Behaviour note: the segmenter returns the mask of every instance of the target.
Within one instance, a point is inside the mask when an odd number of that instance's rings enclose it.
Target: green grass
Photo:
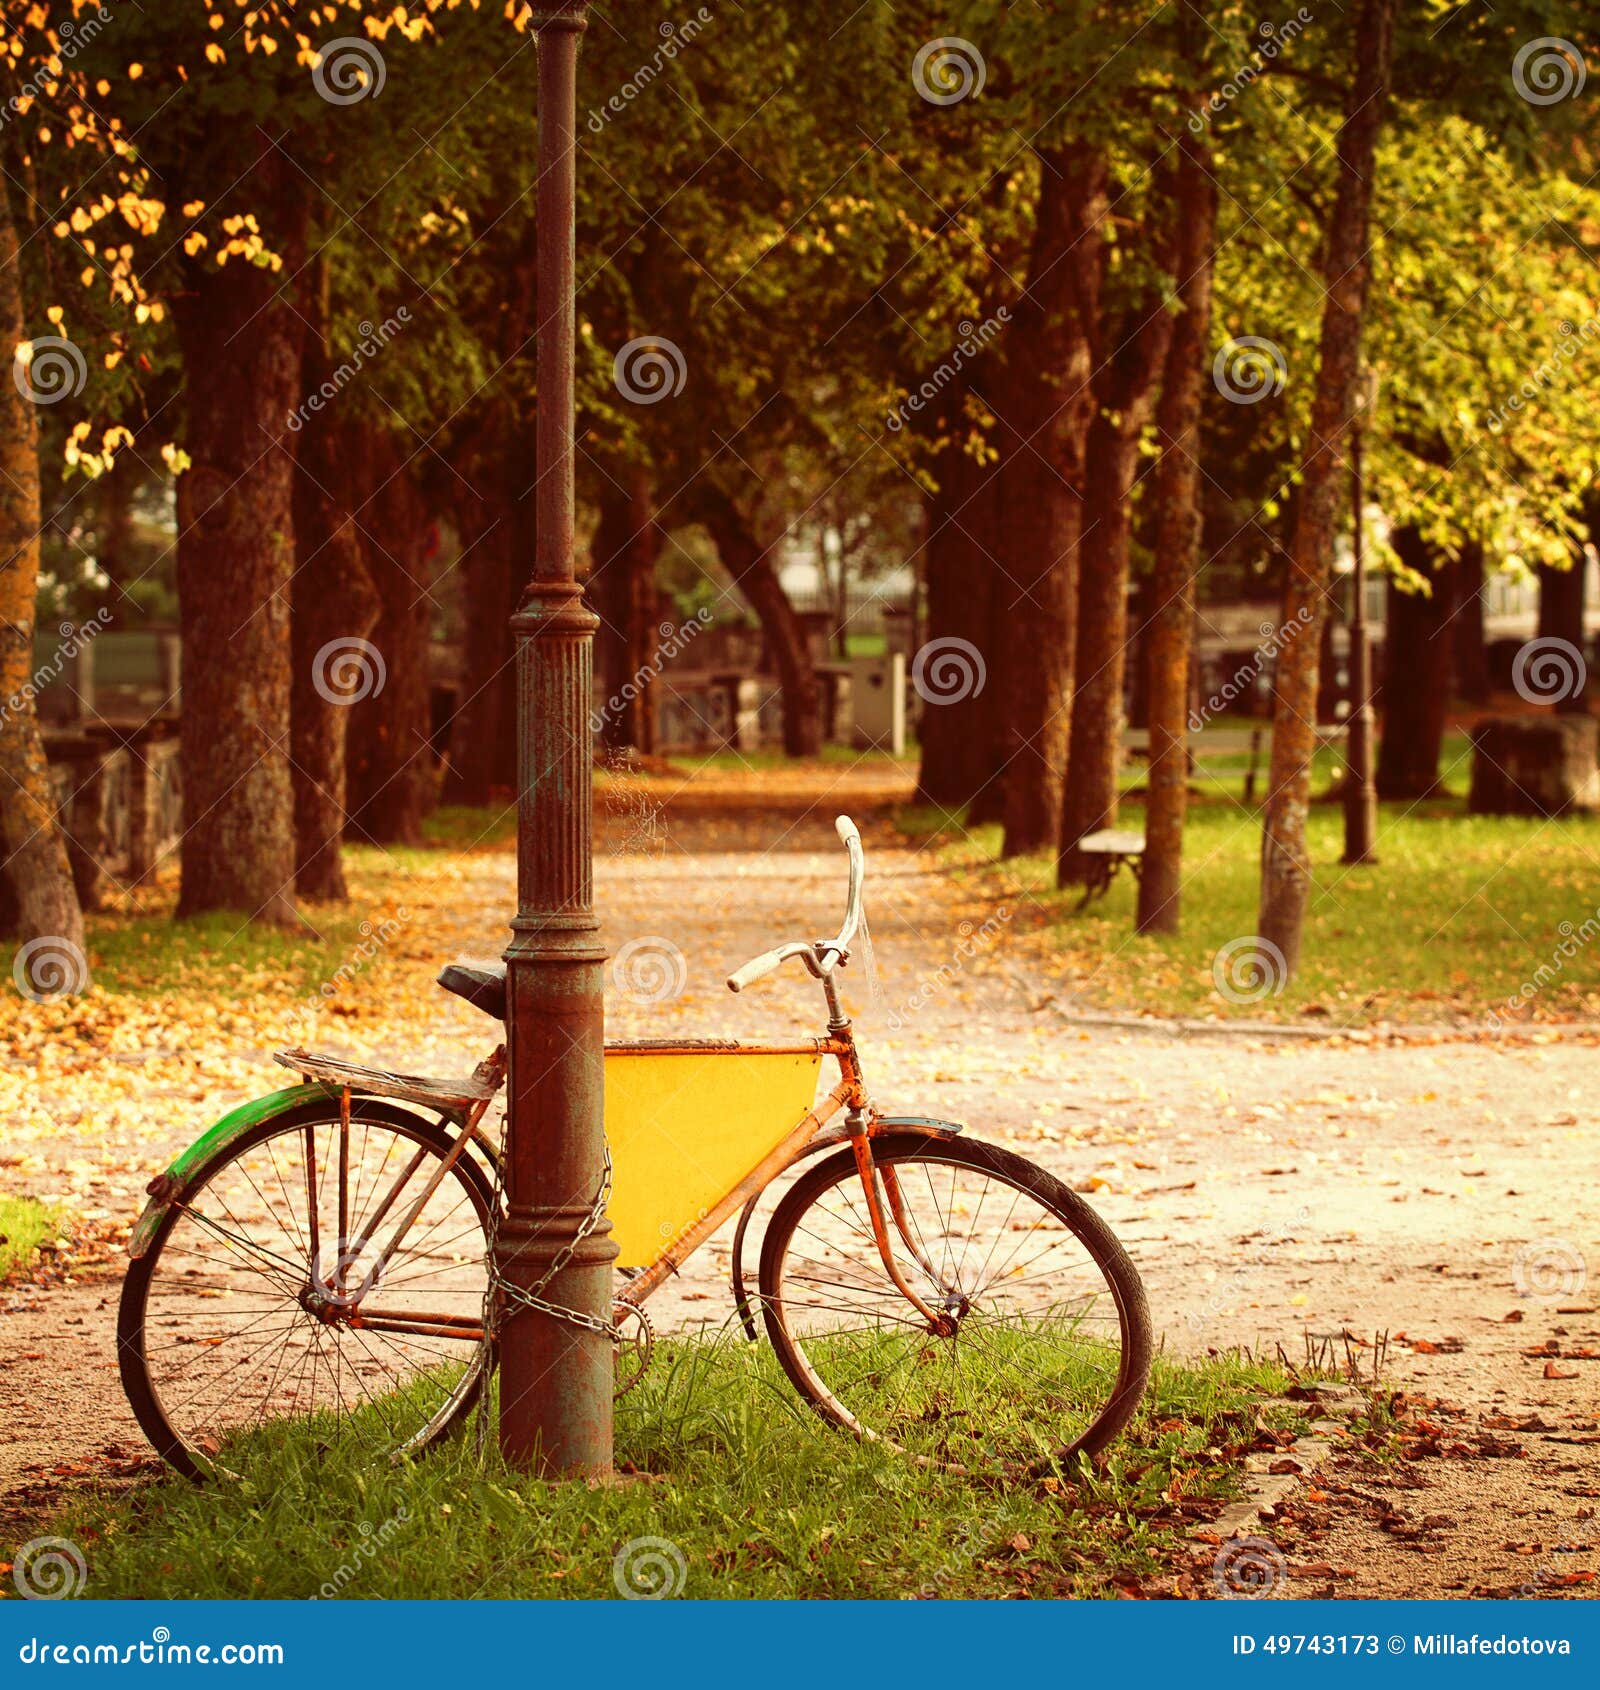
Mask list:
[[[516,811],[514,799],[508,797],[505,803],[485,808],[458,806],[441,806],[426,817],[422,825],[424,841],[429,846],[457,851],[476,848],[495,849],[514,843],[516,836]]]
[[[810,766],[885,769],[901,765],[913,770],[918,753],[915,742],[908,738],[906,751],[898,756],[886,750],[862,749],[842,744],[824,744],[816,757],[798,760],[788,757],[779,746],[770,745],[751,751],[722,750],[711,752],[685,752],[673,754],[672,759],[686,774],[701,771],[726,771],[730,772],[776,770],[797,771]]]
[[[1188,1016],[1312,1021],[1353,1027],[1374,1021],[1482,1023],[1496,1011],[1508,1022],[1600,1019],[1600,946],[1571,938],[1600,908],[1600,816],[1553,819],[1469,816],[1465,810],[1466,740],[1456,735],[1445,749],[1443,792],[1421,803],[1380,805],[1377,864],[1354,869],[1341,865],[1343,816],[1337,803],[1314,803],[1308,829],[1314,881],[1299,972],[1284,991],[1237,1003],[1221,993],[1212,968],[1221,948],[1256,933],[1261,817],[1242,803],[1243,758],[1208,755],[1203,734],[1185,840],[1182,933],[1168,937],[1135,935],[1136,884],[1124,871],[1106,897],[1077,912],[1078,892],[1055,890],[1053,862],[1044,856],[1017,859],[997,868],[1000,828],[962,829],[928,808],[903,811],[899,823],[919,843],[936,842],[943,861],[988,882],[1001,879],[1017,912],[1014,933],[1042,923],[1056,976],[1045,983],[1060,1006]],[[1320,752],[1313,791],[1326,795],[1338,773],[1338,759]],[[1143,829],[1142,798],[1125,800],[1118,825]],[[1525,1011],[1513,1013],[1525,983],[1536,987]],[[1144,764],[1131,769],[1127,785],[1143,785]]]
[[[264,982],[285,983],[295,992],[314,993],[358,939],[362,913],[354,907],[343,911],[308,911],[316,929],[298,934],[249,924],[231,911],[173,920],[167,914],[91,917],[88,933],[97,984],[111,991],[141,996],[205,993],[236,1000],[250,997]]]
[[[1244,781],[1251,759],[1246,741],[1253,728],[1262,728],[1262,741],[1257,761],[1256,790],[1258,797],[1265,785],[1271,738],[1269,725],[1253,719],[1225,717],[1212,720],[1187,739],[1197,765],[1191,785],[1204,796],[1224,801],[1231,799],[1242,801]],[[1442,795],[1464,798],[1469,784],[1471,744],[1468,734],[1452,731],[1444,736],[1440,762]],[[1321,744],[1313,755],[1313,792],[1330,792],[1343,773],[1343,746]],[[1119,782],[1124,791],[1140,790],[1146,782],[1147,764],[1143,755],[1124,757]]]
[[[0,1285],[29,1269],[41,1245],[55,1238],[61,1226],[61,1218],[56,1210],[32,1198],[0,1196]]]
[[[113,909],[90,916],[86,925],[96,986],[137,998],[203,997],[215,1002],[249,1002],[265,990],[310,997],[372,943],[372,929],[405,901],[408,877],[427,878],[444,850],[459,851],[495,829],[498,813],[487,810],[441,810],[432,820],[438,836],[421,847],[346,846],[343,860],[353,899],[342,905],[300,901],[301,929],[287,930],[250,922],[244,912],[223,911],[179,918],[174,915],[176,880],[170,877],[154,901],[143,895],[137,908]],[[382,950],[366,967],[382,966]]]
[[[1227,1359],[1189,1368],[1161,1362],[1140,1420],[1099,1474],[999,1488],[929,1471],[831,1430],[798,1402],[769,1352],[729,1338],[663,1343],[643,1383],[617,1406],[617,1485],[550,1485],[504,1469],[492,1451],[479,1463],[469,1436],[413,1463],[371,1465],[325,1448],[308,1429],[274,1430],[251,1479],[201,1488],[166,1479],[123,1494],[80,1492],[50,1528],[84,1548],[90,1597],[306,1597],[320,1592],[362,1598],[615,1597],[618,1556],[632,1552],[646,1578],[650,1538],[671,1545],[656,1562],[692,1598],[1114,1595],[1114,1581],[1152,1579],[1188,1556],[1185,1515],[1174,1499],[1228,1495],[1263,1400],[1288,1384],[1277,1370]],[[1274,1405],[1266,1415],[1288,1425],[1295,1410]]]

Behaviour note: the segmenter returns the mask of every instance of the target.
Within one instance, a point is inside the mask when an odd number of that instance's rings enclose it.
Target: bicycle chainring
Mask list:
[[[613,1322],[615,1329],[615,1375],[614,1400],[621,1398],[634,1388],[642,1378],[652,1359],[654,1336],[652,1324],[642,1308],[623,1302],[614,1302],[613,1307]]]

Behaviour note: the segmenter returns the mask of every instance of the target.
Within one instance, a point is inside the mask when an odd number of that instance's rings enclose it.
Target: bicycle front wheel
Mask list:
[[[922,1463],[969,1473],[1037,1471],[1097,1455],[1123,1430],[1138,1406],[1148,1380],[1152,1348],[1148,1309],[1138,1273],[1101,1218],[1060,1180],[1013,1153],[982,1143],[894,1133],[872,1142],[896,1270],[938,1320],[930,1323],[891,1280],[878,1249],[853,1153],[830,1156],[800,1178],[779,1205],[765,1237],[760,1270],[765,1322],[781,1364],[796,1387],[821,1415],[860,1437],[883,1441]]]
[[[142,1428],[163,1458],[191,1478],[245,1473],[295,1423],[310,1431],[317,1452],[349,1451],[361,1457],[419,1452],[447,1434],[476,1400],[485,1367],[480,1338],[493,1193],[480,1167],[465,1153],[444,1170],[454,1139],[440,1125],[377,1099],[355,1097],[345,1126],[335,1103],[317,1102],[263,1124],[200,1169],[125,1279],[119,1315],[119,1358],[124,1387]]]

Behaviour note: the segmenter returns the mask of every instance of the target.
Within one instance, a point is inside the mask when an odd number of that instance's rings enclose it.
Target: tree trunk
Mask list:
[[[1338,189],[1327,234],[1326,285],[1318,369],[1285,580],[1282,627],[1274,674],[1274,725],[1263,833],[1259,933],[1275,983],[1281,987],[1298,965],[1310,879],[1306,834],[1315,739],[1319,641],[1346,471],[1341,449],[1353,414],[1360,360],[1361,325],[1371,264],[1369,222],[1376,145],[1386,103],[1393,29],[1393,0],[1362,0],[1353,18],[1355,73],[1338,139]]]
[[[1086,439],[1095,406],[1089,386],[1104,244],[1099,228],[1107,209],[1105,160],[1084,144],[1038,150],[1041,176],[1026,289],[1017,301],[1008,335],[1003,426],[1006,436],[997,529],[1000,557],[998,614],[1007,618],[1018,661],[1007,662],[1003,854],[1009,856],[1055,848],[1059,835],[1074,696],[1077,633],[1078,547],[1082,531],[1082,485]]]
[[[1076,664],[1077,694],[1073,708],[1057,871],[1058,886],[1084,884],[1091,872],[1087,859],[1074,848],[1081,837],[1116,824],[1122,747],[1132,536],[1132,505],[1142,433],[1150,416],[1173,322],[1158,291],[1143,293],[1102,338],[1115,349],[1096,374],[1095,390],[1098,408],[1088,437],[1084,531],[1081,548]],[[1158,254],[1165,263],[1173,260],[1169,249]],[[1152,243],[1165,248],[1165,236]]]
[[[95,523],[95,562],[112,583],[119,586],[134,578],[137,573],[132,556],[132,500],[140,482],[142,467],[135,452],[126,450],[117,454],[110,469],[99,478]]]
[[[1148,640],[1153,608],[1151,575],[1147,573],[1133,577],[1129,601],[1129,613],[1132,630],[1127,653],[1127,726],[1136,732],[1148,730],[1150,718]],[[1153,500],[1154,472],[1152,468],[1151,479]]]
[[[1131,496],[1139,436],[1102,412],[1094,419],[1087,442],[1083,534],[1080,545],[1074,693],[1057,857],[1057,886],[1081,885],[1091,873],[1089,860],[1075,849],[1080,838],[1115,824],[1123,722],[1124,656],[1127,637],[1127,591],[1131,538]]]
[[[332,410],[309,412],[300,433],[294,487],[295,579],[291,620],[293,663],[291,734],[297,893],[315,900],[343,901],[349,898],[340,853],[347,803],[347,732],[354,691],[340,682],[354,681],[356,691],[370,666],[362,661],[381,606],[367,565],[365,543],[352,511],[357,502],[350,467],[357,460],[355,431],[337,424]],[[314,393],[333,372],[322,334],[328,316],[324,267],[302,306],[309,323],[303,366],[305,391]]]
[[[520,551],[515,507],[505,501],[467,497],[459,508],[457,520],[463,549],[464,621],[461,685],[452,733],[444,796],[447,803],[484,807],[515,792],[516,713],[515,656],[510,620],[519,603],[522,581],[517,562],[531,560],[532,550]]]
[[[1437,787],[1454,656],[1454,603],[1452,565],[1437,559],[1415,527],[1396,529],[1390,541],[1397,556],[1409,568],[1430,578],[1433,592],[1402,591],[1390,575],[1386,591],[1384,679],[1376,700],[1382,715],[1382,734],[1375,784],[1381,799],[1417,799],[1430,795]]]
[[[820,691],[805,630],[780,583],[772,558],[777,539],[761,540],[730,499],[719,491],[701,488],[702,520],[735,587],[756,612],[778,673],[782,696],[783,736],[785,754],[795,757],[819,755],[821,743]]]
[[[467,490],[456,506],[456,524],[466,553],[463,573],[465,605],[462,675],[443,790],[447,802],[478,806],[514,799],[517,789],[518,700],[515,643],[510,624],[532,570],[537,538],[532,422],[502,376],[473,402],[485,425],[456,483]],[[496,364],[509,371],[534,329],[537,255],[531,222],[524,237],[512,242],[500,266],[506,304],[497,321]],[[491,220],[507,230],[506,203]]]
[[[1348,688],[1340,688],[1334,640],[1334,626],[1331,618],[1325,617],[1321,624],[1317,660],[1317,688],[1314,719],[1318,723],[1334,721],[1339,712],[1339,706],[1348,699]]]
[[[430,659],[433,523],[404,446],[392,437],[374,430],[367,433],[367,462],[372,466],[371,493],[358,515],[369,537],[368,564],[382,606],[369,643],[377,655],[363,696],[351,706],[349,766],[349,832],[374,844],[415,844],[421,841],[421,825],[433,795],[430,692]]]
[[[0,387],[0,871],[9,888],[8,924],[29,949],[17,955],[19,981],[31,995],[81,989],[89,983],[82,914],[60,828],[33,696],[35,612],[40,558],[41,510],[37,410],[8,372]],[[30,337],[23,298],[20,254],[6,184],[0,180],[0,345],[9,350]]]
[[[934,674],[923,678],[918,729],[921,753],[916,801],[954,812],[972,803],[989,782],[997,786],[1000,766],[995,703],[1004,695],[1003,672],[995,662],[992,636],[993,562],[982,541],[992,522],[996,476],[992,465],[979,464],[957,441],[942,449],[933,468],[939,485],[925,497],[925,584],[927,613],[926,646]],[[935,684],[939,655],[951,640],[972,646],[978,655],[953,667],[959,682],[949,689]]]
[[[600,718],[601,743],[609,753],[630,749],[649,756],[655,751],[654,694],[659,641],[656,620],[656,568],[660,547],[648,474],[629,471],[625,486],[609,483],[602,497],[589,588],[592,605],[603,618],[597,638],[606,695]]]
[[[175,310],[185,376],[189,467],[177,481],[177,565],[183,677],[181,767],[185,811],[179,915],[230,908],[276,924],[294,924],[295,832],[289,753],[291,730],[291,584],[294,564],[293,493],[296,435],[286,425],[301,397],[302,323],[280,291],[283,276],[294,274],[298,239],[279,239],[286,260],[281,273],[236,262],[223,269],[203,259],[192,262]]]
[[[988,674],[986,689],[987,708],[979,724],[984,749],[983,762],[987,772],[967,808],[966,826],[1004,824],[1006,810],[1007,760],[1010,731],[1009,655],[1015,645],[1003,583],[994,572],[994,559],[989,558],[990,575],[987,652]],[[987,533],[996,533],[1002,481],[998,473],[992,470],[981,506],[986,513]]]
[[[849,656],[850,584],[850,554],[848,548],[847,526],[841,526],[837,531],[839,546],[836,575],[833,582],[834,618],[833,651],[837,661],[847,661]],[[819,575],[825,583],[828,579],[827,537],[829,529],[819,529]]]
[[[1150,589],[1152,612],[1147,634],[1150,745],[1145,846],[1136,924],[1140,932],[1177,932],[1180,924],[1182,843],[1188,795],[1187,732],[1195,593],[1201,542],[1200,465],[1200,420],[1209,349],[1217,193],[1208,150],[1200,139],[1184,135],[1177,167],[1179,315],[1172,330],[1157,417],[1160,452],[1154,479],[1155,560]]]
[[[1571,647],[1587,661],[1584,615],[1586,566],[1580,551],[1565,570],[1542,565],[1535,568],[1539,586],[1538,637],[1544,640],[1557,640]],[[1553,699],[1556,714],[1587,714],[1586,687],[1580,684],[1562,687]],[[1583,671],[1573,668],[1570,672],[1575,676]],[[1562,664],[1561,673],[1568,673],[1568,666]]]
[[[1484,558],[1481,543],[1469,542],[1464,546],[1456,567],[1458,608],[1454,623],[1455,691],[1467,702],[1480,705],[1488,703],[1490,692],[1486,645],[1484,596],[1485,586]]]

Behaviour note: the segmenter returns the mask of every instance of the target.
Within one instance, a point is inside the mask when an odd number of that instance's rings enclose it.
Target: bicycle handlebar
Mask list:
[[[844,923],[835,939],[814,942],[791,941],[760,954],[737,969],[727,980],[728,989],[736,993],[795,957],[804,957],[809,970],[820,979],[848,955],[849,947],[860,927],[864,878],[864,853],[858,829],[849,816],[836,817],[835,829],[849,856],[849,883]]]
[[[814,955],[813,947],[805,941],[794,941],[760,954],[743,965],[727,978],[728,988],[735,993],[774,970],[793,956],[804,955]]]
[[[839,838],[846,847],[849,859],[849,880],[845,920],[837,938],[819,946],[819,950],[828,949],[843,953],[847,951],[860,925],[864,876],[864,852],[858,828],[848,816],[841,815],[836,818],[835,828]]]

